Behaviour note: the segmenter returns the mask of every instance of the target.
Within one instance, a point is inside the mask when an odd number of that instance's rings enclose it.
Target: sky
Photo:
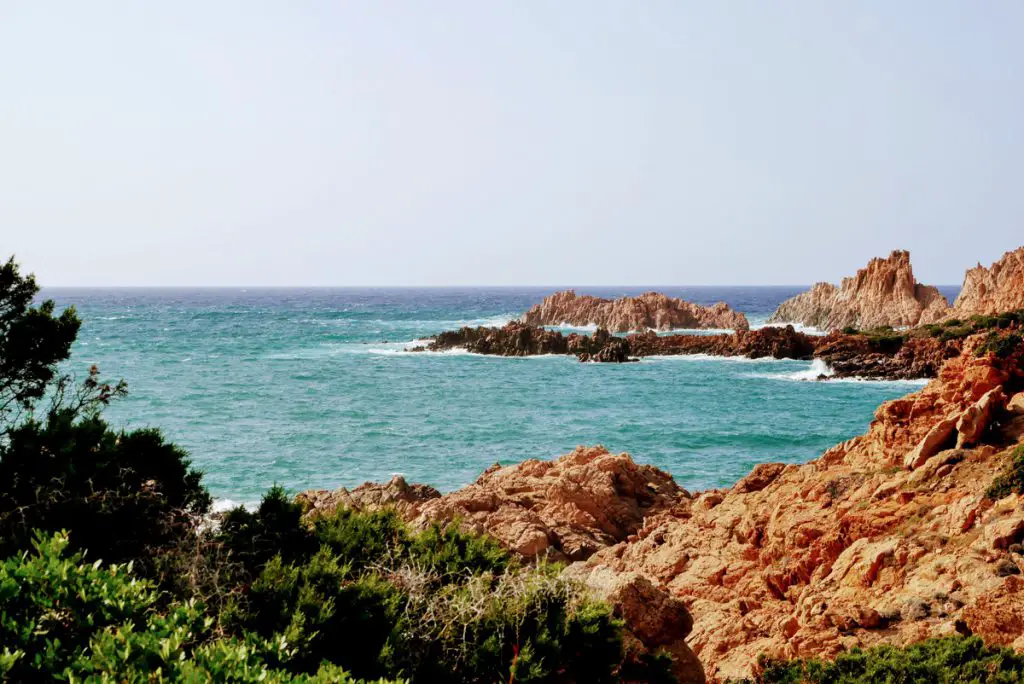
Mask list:
[[[403,285],[798,284],[838,279],[895,248],[909,249],[919,281],[958,285],[966,268],[1024,244],[1024,40],[1024,4],[1018,0],[885,2],[622,0],[375,2],[0,0],[0,254],[12,254],[45,285]]]

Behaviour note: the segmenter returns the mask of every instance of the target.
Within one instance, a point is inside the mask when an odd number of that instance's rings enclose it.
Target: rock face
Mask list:
[[[974,268],[967,271],[960,294],[957,298],[950,313],[951,317],[964,317],[974,314],[994,314],[1024,309],[1024,246],[1014,251],[1008,252],[998,261],[986,268],[979,264]]]
[[[679,329],[750,329],[746,317],[721,303],[706,307],[650,291],[637,297],[628,297],[612,300],[585,295],[581,296],[571,289],[551,295],[525,313],[521,319],[523,323],[535,326],[554,326],[566,324],[576,326],[596,326],[615,332]]]
[[[458,519],[473,530],[488,533],[524,557],[547,556],[572,562],[564,571],[610,602],[630,630],[630,643],[646,652],[663,648],[675,654],[681,681],[724,680],[754,676],[759,654],[780,657],[830,657],[846,648],[887,643],[903,644],[953,632],[978,634],[990,643],[1024,649],[1024,496],[1013,493],[993,501],[985,493],[1024,444],[1024,345],[1018,341],[1010,354],[978,353],[985,334],[960,341],[960,354],[943,362],[937,378],[920,391],[880,406],[867,433],[827,450],[819,459],[805,465],[761,464],[731,488],[690,495],[662,471],[599,448],[581,448],[554,461],[492,467],[474,484],[445,496],[395,480],[383,486],[365,486],[332,498],[333,502],[369,508],[393,504],[415,526]],[[314,511],[329,510],[327,493],[310,496]]]
[[[769,319],[770,323],[797,323],[825,330],[836,330],[848,327],[867,329],[887,326],[900,327],[936,322],[948,314],[949,304],[936,288],[919,284],[914,279],[908,251],[893,251],[887,259],[875,258],[854,276],[844,279],[838,288],[830,283],[818,283],[808,291],[782,303]]]
[[[425,347],[419,347],[410,351],[443,351],[458,347],[477,353],[507,356],[525,356],[541,354],[574,354],[581,361],[622,363],[650,356],[700,354],[731,357],[807,359],[818,358],[828,365],[828,374],[823,374],[822,379],[856,377],[879,379],[904,379],[933,378],[945,360],[959,354],[963,341],[924,336],[896,336],[876,338],[858,334],[833,333],[823,337],[806,335],[790,326],[765,328],[710,335],[658,335],[652,331],[619,338],[602,329],[590,336],[575,333],[565,336],[558,332],[513,321],[502,328],[465,328],[440,334]]]
[[[834,656],[840,649],[884,643],[904,644],[937,635],[973,632],[990,642],[1024,649],[1024,584],[1019,577],[1024,566],[1024,498],[1014,493],[996,502],[986,499],[985,489],[1007,466],[1024,433],[1017,401],[1024,383],[1020,348],[1009,358],[977,357],[972,351],[978,340],[967,340],[964,354],[946,362],[937,378],[919,392],[881,405],[867,433],[830,449],[819,460],[803,465],[762,464],[730,490],[713,491],[682,499],[671,509],[647,517],[635,537],[596,552],[574,571],[639,573],[686,602],[695,623],[688,640],[711,680],[752,676],[759,653],[781,657]]]
[[[812,337],[797,331],[791,326],[785,327],[768,327],[755,330],[740,330],[731,334],[703,335],[674,335],[660,336],[650,332],[627,336],[631,353],[637,356],[702,354],[721,356],[746,356],[752,358],[772,358],[809,359],[814,353],[817,341]]]
[[[895,380],[934,378],[945,361],[960,354],[962,345],[960,340],[943,340],[933,337],[916,337],[896,338],[892,341],[874,339],[863,335],[850,335],[833,332],[823,338],[818,338],[814,355],[828,365],[833,379],[850,377]]]

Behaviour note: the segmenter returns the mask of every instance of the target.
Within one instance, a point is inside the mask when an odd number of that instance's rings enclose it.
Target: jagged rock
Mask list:
[[[938,321],[948,313],[949,304],[936,288],[917,283],[912,272],[909,252],[896,250],[886,259],[874,258],[853,277],[844,278],[839,288],[829,283],[817,283],[810,290],[782,303],[769,319],[770,323],[797,323],[825,330],[836,330],[848,327],[867,329],[889,326],[894,327],[912,326]]]
[[[746,356],[752,358],[780,358],[809,359],[814,354],[816,342],[812,337],[797,331],[791,326],[781,327],[767,327],[756,330],[740,330],[730,334],[702,335],[659,335],[649,332],[626,336],[632,353],[637,356],[699,354],[707,354],[721,356]]]
[[[994,388],[986,393],[977,402],[966,409],[957,420],[956,429],[958,434],[956,448],[960,449],[967,445],[972,445],[978,442],[989,425],[993,412],[1005,403],[1006,398],[1000,388]]]
[[[343,487],[336,490],[308,490],[297,495],[296,500],[304,506],[307,516],[331,515],[339,506],[360,511],[375,511],[390,508],[396,509],[400,514],[418,511],[418,506],[424,502],[441,496],[440,492],[434,488],[423,484],[408,484],[404,478],[396,475],[386,484],[366,483],[350,491]]]
[[[555,559],[579,560],[636,532],[648,515],[673,505],[687,495],[668,474],[651,466],[637,464],[626,454],[612,454],[602,447],[581,447],[569,454],[550,462],[529,460],[514,466],[490,470],[466,488],[426,502],[420,507],[413,523],[422,525],[434,520],[449,521],[459,519],[466,528],[489,534],[524,557],[543,555]]]
[[[706,329],[724,328],[729,329],[749,329],[749,324],[745,316],[722,303],[706,307],[654,292],[649,292],[636,297],[628,297],[612,300],[585,295],[581,296],[572,290],[566,290],[549,296],[526,312],[521,319],[523,323],[536,326],[556,326],[560,325],[585,326],[593,325],[615,332],[625,332],[649,329],[660,330],[693,328]]]
[[[639,574],[632,572],[616,572],[605,566],[590,569],[575,563],[564,570],[565,574],[584,583],[595,598],[606,602],[625,623],[629,632],[625,645],[627,653],[637,654],[666,651],[674,657],[674,673],[681,683],[701,684],[706,681],[703,668],[685,641],[685,637],[692,631],[693,620],[684,603]]]
[[[1024,309],[1024,246],[1006,254],[988,268],[983,267],[980,263],[974,268],[967,271],[961,290],[949,313],[950,317],[962,318],[974,314],[994,314]]]

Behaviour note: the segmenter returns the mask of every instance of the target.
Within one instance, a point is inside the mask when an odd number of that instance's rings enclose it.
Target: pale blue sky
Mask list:
[[[836,279],[893,248],[909,248],[920,280],[958,284],[965,268],[1024,243],[1024,2],[955,2],[575,1],[301,2],[0,0],[0,252],[13,253],[47,285],[787,284]]]

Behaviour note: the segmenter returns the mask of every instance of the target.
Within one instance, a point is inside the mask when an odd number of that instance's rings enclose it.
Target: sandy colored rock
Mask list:
[[[949,304],[936,288],[917,283],[912,272],[909,252],[896,250],[887,259],[876,258],[852,277],[844,278],[839,288],[829,283],[816,283],[810,290],[782,303],[769,319],[769,323],[796,323],[824,330],[836,330],[848,327],[867,329],[887,326],[896,327],[912,326],[941,320],[948,312]]]
[[[949,313],[950,317],[962,318],[974,314],[994,314],[1024,309],[1024,246],[1008,253],[987,268],[979,264],[966,272],[961,290]]]
[[[344,487],[336,490],[308,490],[297,495],[296,500],[304,506],[307,516],[330,515],[339,507],[350,508],[359,511],[374,511],[392,508],[397,510],[400,514],[413,514],[423,502],[441,496],[440,492],[432,487],[420,484],[408,484],[402,476],[395,476],[386,484],[366,483],[350,491]]]
[[[867,433],[830,449],[814,463],[784,467],[762,465],[733,488],[691,498],[647,519],[635,538],[601,550],[580,564],[585,568],[640,573],[686,602],[695,624],[687,641],[713,682],[750,676],[760,653],[781,657],[831,657],[845,648],[886,643],[904,644],[953,632],[965,620],[981,633],[996,634],[1002,643],[1017,643],[1012,628],[1021,618],[1021,603],[1005,581],[1020,558],[1013,551],[1024,538],[1024,507],[1016,494],[995,503],[984,500],[985,489],[1005,467],[1016,445],[987,443],[965,449],[954,448],[957,421],[995,388],[1016,387],[1023,381],[1018,352],[1013,359],[1001,360],[964,355],[946,362],[937,379],[918,392],[882,405]],[[938,435],[927,441],[942,447],[911,472],[900,467],[933,430]],[[984,442],[997,438],[987,433]]]
[[[575,326],[595,326],[615,332],[679,329],[729,329],[746,330],[750,326],[745,316],[722,303],[706,307],[654,292],[648,292],[636,297],[624,297],[613,300],[578,294],[573,290],[565,290],[549,296],[526,312],[520,320],[524,323],[535,326],[556,326],[565,324]]]
[[[578,563],[567,567],[564,574],[580,581],[586,585],[594,597],[609,604],[617,617],[623,619],[629,631],[625,644],[627,652],[646,653],[664,651],[672,655],[675,661],[674,673],[682,684],[699,684],[705,681],[704,669],[684,640],[692,629],[692,619],[684,603],[640,574],[632,572],[617,573],[606,567],[589,569]]]

